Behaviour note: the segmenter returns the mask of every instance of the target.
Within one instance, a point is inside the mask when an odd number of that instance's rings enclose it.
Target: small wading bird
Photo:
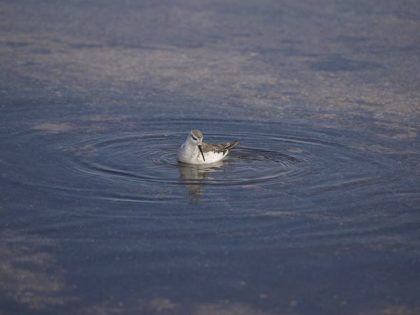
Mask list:
[[[192,164],[208,164],[217,162],[221,160],[229,154],[230,150],[236,146],[239,142],[237,141],[220,144],[209,144],[203,142],[203,133],[198,130],[192,130],[185,141],[181,146],[179,150],[177,155],[178,161],[185,163]]]

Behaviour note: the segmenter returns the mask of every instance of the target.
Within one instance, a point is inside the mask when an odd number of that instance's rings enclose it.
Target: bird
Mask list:
[[[229,154],[230,150],[234,148],[240,141],[236,141],[228,142],[221,144],[210,144],[203,142],[203,133],[199,130],[195,129],[190,131],[184,143],[180,147],[178,151],[177,158],[179,162],[190,164],[194,164],[198,165],[215,163],[222,160]]]

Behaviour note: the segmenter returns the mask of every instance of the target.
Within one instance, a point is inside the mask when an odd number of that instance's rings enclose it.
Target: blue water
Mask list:
[[[146,0],[98,1],[3,0],[0,7],[0,315],[71,315],[157,314],[194,315],[407,315],[420,314],[420,140],[419,32],[420,10],[419,1],[269,1],[150,1]],[[223,162],[205,168],[178,164],[175,154],[191,129],[202,129],[207,143],[239,140],[239,144]]]
[[[16,107],[11,110],[3,108],[4,127],[1,140],[2,224],[2,251],[4,286],[10,288],[3,298],[4,309],[13,310],[28,306],[29,313],[90,313],[100,307],[105,314],[116,308],[129,313],[162,311],[180,314],[203,308],[203,312],[239,312],[270,314],[287,310],[303,314],[353,313],[365,308],[395,302],[413,307],[417,306],[418,268],[418,209],[420,194],[417,185],[418,139],[383,137],[387,129],[366,130],[362,128],[352,130],[318,126],[302,120],[270,121],[188,118],[174,119],[155,118],[146,120],[137,119],[135,113],[107,119],[86,115],[80,120],[40,122],[35,111],[22,107],[24,115]],[[190,129],[200,127],[209,143],[239,138],[240,144],[223,163],[206,168],[177,164],[176,151]],[[29,289],[30,297],[21,296],[19,285]],[[376,126],[387,125],[387,121],[376,121]]]

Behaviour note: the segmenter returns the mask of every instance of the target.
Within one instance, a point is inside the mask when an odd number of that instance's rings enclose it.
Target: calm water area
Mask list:
[[[416,1],[238,1],[36,1],[0,1],[0,315],[76,314],[87,315],[140,314],[245,315],[325,315],[420,315],[420,3]],[[204,167],[178,164],[175,153],[191,129],[202,129],[205,142],[241,141],[224,162]]]

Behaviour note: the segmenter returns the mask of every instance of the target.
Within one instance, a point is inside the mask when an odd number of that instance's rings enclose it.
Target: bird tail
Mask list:
[[[226,148],[225,148],[226,150],[230,150],[237,146],[239,143],[239,141],[235,140],[234,142],[228,143],[226,144]]]

